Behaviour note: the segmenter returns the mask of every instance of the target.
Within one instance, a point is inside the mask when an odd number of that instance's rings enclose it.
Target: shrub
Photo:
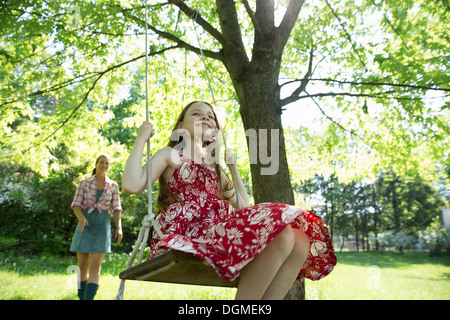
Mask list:
[[[417,251],[421,252],[427,249],[433,254],[437,254],[443,251],[450,251],[450,233],[449,229],[442,227],[431,230],[419,231],[417,232],[418,238],[415,247]]]

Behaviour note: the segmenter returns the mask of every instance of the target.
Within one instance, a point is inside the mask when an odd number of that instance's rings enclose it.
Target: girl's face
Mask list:
[[[98,160],[96,164],[96,173],[100,175],[105,175],[107,172],[110,166],[110,161],[107,157],[101,156]]]
[[[183,120],[179,123],[179,127],[188,130],[192,137],[196,133],[202,133],[202,135],[206,132],[214,129],[218,129],[216,121],[217,121],[215,114],[209,105],[201,102],[194,102],[189,108],[186,112]]]

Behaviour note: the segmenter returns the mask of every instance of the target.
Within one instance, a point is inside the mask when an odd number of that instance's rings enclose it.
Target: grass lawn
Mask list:
[[[402,254],[395,252],[385,252],[381,254],[377,252],[337,252],[338,264],[330,275],[319,281],[306,280],[306,299],[333,300],[337,299],[350,300],[366,300],[370,299],[379,300],[383,299],[396,300],[450,300],[450,255],[430,257],[429,253],[406,252]]]
[[[417,299],[450,300],[450,255],[433,257],[426,253],[406,252],[402,254],[395,252],[343,252],[338,254],[338,265],[330,275],[319,281],[306,281],[306,299],[311,300],[329,300],[342,299],[346,300],[367,299]],[[76,290],[76,274],[72,270],[76,262],[75,257],[33,256],[6,256],[1,252],[0,259],[0,300],[18,299],[37,300],[67,300],[77,299]],[[125,285],[125,300],[146,299],[168,300],[173,299],[234,299],[235,289],[127,281]],[[99,289],[96,299],[103,300],[113,299],[117,293],[120,281],[117,276],[127,262],[128,256],[110,254],[105,259],[103,266]]]

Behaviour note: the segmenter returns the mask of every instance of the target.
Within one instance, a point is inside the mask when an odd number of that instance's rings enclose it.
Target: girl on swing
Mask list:
[[[314,280],[320,279],[330,273],[337,262],[329,234],[320,217],[311,212],[289,205],[278,203],[264,203],[250,206],[247,193],[238,171],[234,155],[230,150],[226,150],[226,162],[236,178],[237,191],[217,162],[210,159],[216,156],[212,150],[218,150],[219,142],[214,136],[220,128],[215,111],[211,105],[205,102],[195,101],[185,107],[178,118],[169,144],[154,154],[151,160],[151,184],[159,178],[158,214],[155,220],[163,234],[161,238],[154,232],[149,259],[171,249],[193,254],[213,268],[219,276],[226,280],[232,281],[240,275],[240,280],[235,299],[283,299],[295,280],[304,277]],[[126,163],[123,175],[123,190],[128,193],[138,193],[147,187],[147,163],[141,168],[141,161],[145,143],[155,132],[151,123],[145,121],[139,128],[136,141]],[[236,206],[238,196],[241,209]]]

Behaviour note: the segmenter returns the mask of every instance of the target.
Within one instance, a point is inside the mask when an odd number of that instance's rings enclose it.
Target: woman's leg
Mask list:
[[[275,277],[279,275],[279,271],[283,268],[284,272],[278,278],[282,281],[287,281],[285,273],[292,271],[290,266],[294,263],[292,257],[297,255],[297,249],[296,232],[289,224],[284,230],[267,245],[265,249],[248,264],[241,272],[240,281],[236,295],[236,299],[261,299],[272,283]],[[270,292],[276,292],[281,291],[273,285]],[[285,267],[288,260],[289,267]],[[299,270],[302,267],[297,265]],[[288,285],[282,285],[283,288]],[[291,286],[294,280],[291,281]]]
[[[102,262],[105,255],[105,251],[101,253],[92,253],[89,260],[89,274],[88,283],[94,283],[98,284],[99,282],[100,275]]]
[[[87,280],[88,278],[89,257],[89,253],[87,253],[77,252],[78,265],[80,274],[80,281],[82,282]]]
[[[100,276],[101,268],[101,267],[105,253],[104,252],[102,253],[92,253],[89,260],[89,277],[88,282],[86,288],[86,300],[93,300],[97,292],[99,286],[98,284]]]
[[[77,252],[77,256],[79,272],[79,279],[80,283],[78,285],[78,296],[80,300],[84,300],[88,276],[88,271],[89,255],[90,254],[86,253]]]

